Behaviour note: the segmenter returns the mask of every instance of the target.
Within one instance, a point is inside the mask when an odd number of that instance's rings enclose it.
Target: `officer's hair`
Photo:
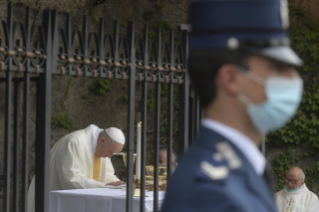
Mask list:
[[[247,61],[248,55],[240,52],[236,52],[227,50],[191,50],[189,55],[188,64],[188,70],[192,85],[199,96],[200,102],[203,108],[205,108],[215,99],[217,91],[216,82],[216,75],[221,66],[225,64],[231,64],[240,66],[247,69]]]

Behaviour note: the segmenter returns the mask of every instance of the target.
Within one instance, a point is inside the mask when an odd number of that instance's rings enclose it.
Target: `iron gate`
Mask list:
[[[43,11],[42,26],[38,27],[40,35],[40,45],[32,45],[33,38],[36,27],[31,25],[30,16],[30,8],[26,8],[25,24],[18,24],[13,21],[12,10],[13,5],[9,2],[7,20],[2,22],[5,38],[5,43],[0,42],[0,71],[5,72],[6,78],[0,78],[0,82],[5,83],[5,143],[4,166],[4,212],[10,212],[10,207],[11,139],[11,125],[13,120],[13,159],[13,211],[19,211],[19,126],[19,112],[20,96],[19,87],[23,85],[23,153],[21,209],[26,212],[27,207],[29,144],[30,82],[35,81],[37,86],[36,143],[36,212],[48,212],[49,202],[49,170],[50,148],[51,118],[51,85],[52,75],[64,75],[94,77],[113,79],[124,79],[128,81],[128,97],[127,156],[127,188],[126,211],[132,212],[133,190],[133,168],[135,88],[136,82],[142,83],[142,122],[147,124],[147,95],[149,83],[155,83],[155,111],[154,164],[155,168],[154,179],[154,211],[159,211],[158,198],[158,165],[160,134],[160,118],[161,84],[167,84],[169,89],[168,94],[168,111],[167,115],[168,129],[167,133],[168,141],[168,173],[171,173],[171,159],[173,131],[173,92],[174,85],[179,85],[179,152],[183,152],[188,146],[198,129],[201,112],[197,97],[191,89],[189,79],[186,73],[186,62],[188,50],[188,25],[180,25],[182,36],[181,43],[174,43],[174,30],[170,31],[168,42],[162,42],[160,28],[157,29],[156,39],[152,41],[148,39],[148,28],[146,24],[143,31],[143,38],[136,40],[133,21],[128,23],[126,36],[119,36],[119,29],[117,21],[114,21],[113,35],[104,35],[104,19],[100,19],[98,32],[89,34],[87,17],[84,16],[82,31],[78,32],[72,31],[70,14],[66,14],[66,29],[58,29],[57,12],[53,10],[47,10]],[[142,124],[142,146],[141,167],[145,167],[146,159],[146,124]],[[145,170],[141,169],[141,188],[140,211],[144,212],[145,182]],[[80,51],[73,51],[75,35],[80,39]],[[15,32],[18,25],[22,34],[22,43],[16,41]],[[90,52],[91,39],[95,39],[96,52]],[[57,36],[61,35],[63,40],[63,47],[58,51],[59,41]],[[24,78],[13,78],[13,72],[23,73]],[[14,103],[13,107],[14,117],[11,121],[12,105],[10,98],[14,97]],[[137,56],[136,51],[138,45],[142,52]],[[106,52],[106,45],[110,46],[111,52]],[[124,46],[124,54],[119,53],[122,46]],[[21,57],[20,63],[14,57]],[[150,57],[152,47],[154,56]],[[32,73],[38,76],[30,77]],[[14,95],[11,90],[14,86]],[[174,56],[178,55],[179,60]]]

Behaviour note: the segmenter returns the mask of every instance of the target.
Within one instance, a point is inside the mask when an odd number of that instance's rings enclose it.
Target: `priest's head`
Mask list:
[[[96,155],[100,157],[106,157],[110,158],[114,155],[112,154],[122,151],[123,148],[125,143],[125,137],[123,133],[120,129],[114,127],[110,127],[100,132],[99,135],[97,142],[96,151]]]
[[[159,152],[159,156],[160,164],[163,164],[165,167],[167,164],[167,148],[165,147],[161,147]],[[174,152],[172,152],[171,159],[172,168],[174,169],[175,168],[176,160],[176,156]]]
[[[286,177],[286,187],[290,190],[292,190],[300,188],[303,184],[305,179],[305,175],[303,171],[298,167],[293,167],[287,172]]]

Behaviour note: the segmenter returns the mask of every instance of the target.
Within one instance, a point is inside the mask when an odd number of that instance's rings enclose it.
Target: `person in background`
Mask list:
[[[122,150],[125,143],[125,137],[123,133],[120,129],[113,127],[102,129],[93,124],[84,129],[73,132],[61,138],[52,148],[50,152],[50,190],[82,189],[89,188],[100,188],[107,185],[119,186],[125,182],[119,180],[114,174],[114,169],[110,159],[114,153],[118,153]],[[34,212],[35,181],[35,177],[34,175],[28,193],[28,212]]]
[[[275,199],[279,212],[287,212],[285,211],[294,212],[319,212],[319,201],[318,196],[309,190],[304,182],[306,177],[303,171],[298,167],[292,167],[286,174],[286,178],[285,180],[286,184],[283,189],[275,194]]]
[[[160,164],[164,166],[167,166],[167,148],[165,147],[161,147],[159,152],[159,156]],[[172,150],[171,163],[172,168],[173,172],[176,166],[176,159],[177,159],[175,154]]]

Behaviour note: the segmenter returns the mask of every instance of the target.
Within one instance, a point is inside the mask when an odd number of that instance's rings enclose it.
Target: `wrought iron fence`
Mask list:
[[[148,40],[148,26],[145,25],[142,38],[135,38],[134,25],[133,21],[128,23],[126,36],[119,36],[118,21],[114,21],[113,35],[104,34],[104,19],[100,19],[98,32],[92,34],[88,30],[88,18],[84,16],[83,27],[82,31],[72,31],[70,14],[66,14],[66,22],[65,29],[58,29],[57,12],[53,10],[47,10],[43,11],[42,26],[37,27],[31,26],[30,13],[30,8],[26,8],[25,23],[16,24],[13,20],[12,3],[8,3],[8,9],[7,20],[1,22],[5,38],[0,40],[0,71],[5,72],[5,78],[0,78],[0,82],[5,83],[6,87],[5,98],[5,143],[4,166],[4,212],[10,211],[11,133],[11,119],[12,107],[11,98],[14,97],[13,138],[13,211],[19,211],[19,174],[22,178],[21,211],[27,211],[29,148],[30,82],[35,81],[37,85],[36,144],[36,212],[48,211],[49,205],[49,173],[51,118],[51,85],[52,75],[64,75],[94,77],[113,79],[123,79],[128,81],[128,88],[127,165],[127,188],[126,211],[131,212],[133,200],[133,164],[135,100],[135,88],[136,82],[142,82],[142,122],[147,123],[147,95],[149,83],[155,83],[155,99],[154,168],[154,211],[159,211],[158,198],[158,164],[160,136],[160,118],[161,84],[168,84],[168,111],[167,115],[168,129],[167,133],[168,141],[168,158],[167,163],[169,175],[172,169],[171,165],[173,134],[173,120],[174,111],[173,99],[174,85],[179,85],[179,147],[180,153],[186,149],[198,129],[201,112],[197,97],[191,90],[188,76],[186,72],[187,66],[186,62],[188,50],[188,25],[179,26],[182,33],[181,43],[174,43],[174,30],[170,31],[168,42],[163,42],[161,38],[161,28],[157,29],[156,40]],[[23,135],[22,174],[19,173],[19,121],[20,88],[23,84]],[[142,124],[142,148],[141,167],[145,167],[146,161],[146,133],[147,125]],[[141,169],[141,186],[140,211],[144,212],[145,194],[145,170]],[[74,51],[74,42],[77,36],[80,42],[80,49]],[[24,78],[13,78],[13,72],[23,73]],[[20,29],[22,42],[16,37],[17,25]],[[36,29],[39,35],[39,42],[33,42]],[[59,42],[58,36],[62,36],[62,43]],[[95,50],[90,52],[91,46],[95,46]],[[135,51],[140,48],[140,55]],[[12,86],[14,86],[14,96],[12,92]],[[107,53],[107,47],[111,49]]]

